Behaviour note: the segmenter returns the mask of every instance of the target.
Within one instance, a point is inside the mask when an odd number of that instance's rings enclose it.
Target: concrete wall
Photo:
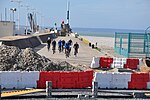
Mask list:
[[[43,34],[45,35],[41,35],[39,36],[43,43],[46,43],[48,38],[49,37],[53,39],[57,37],[55,34]]]
[[[40,45],[41,44],[39,40],[38,40],[36,36],[31,37],[26,38],[22,39],[12,40],[8,40],[1,42],[4,44],[10,46],[15,46],[21,48],[19,49],[24,49],[29,47],[32,48],[33,48]]]
[[[15,23],[14,22],[6,21],[0,21],[0,37],[8,36],[12,36],[14,31],[15,25]]]
[[[50,37],[53,39],[57,37],[56,36],[55,34],[48,34],[50,33],[44,34],[45,33],[41,34],[38,34],[31,36],[23,38],[25,37],[20,38],[22,37],[18,38],[20,39],[7,39],[7,36],[6,39],[0,39],[1,42],[2,40],[2,44],[4,44],[10,46],[15,46],[20,48],[21,49],[30,48],[28,47],[33,48],[39,46],[41,43],[39,39],[36,37],[39,37],[43,43],[46,43],[47,42],[47,38]],[[9,36],[8,38],[10,38]]]

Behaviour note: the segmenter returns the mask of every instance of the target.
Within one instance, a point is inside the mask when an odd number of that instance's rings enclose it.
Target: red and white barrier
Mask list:
[[[99,88],[118,89],[150,89],[150,73],[128,73],[122,72],[124,73],[114,72],[95,72],[94,77],[93,79],[93,71],[91,70],[87,70],[89,71],[77,72],[57,72],[59,71],[41,72],[36,71],[31,72],[27,72],[11,71],[1,71],[0,74],[0,83],[2,87],[3,88],[10,89],[17,88],[15,89],[33,88],[33,87],[38,88],[46,88],[46,84],[45,86],[46,81],[52,81],[52,87],[55,88],[81,88],[92,87],[92,81],[94,81],[98,82],[98,86]]]
[[[100,88],[117,89],[150,89],[150,73],[121,73],[117,72],[119,73],[109,72],[96,72],[93,80],[97,82],[98,82],[98,87]]]
[[[52,71],[46,72],[40,72],[40,77],[38,81],[37,82],[38,89],[39,88],[46,88],[46,84],[45,86],[46,81],[52,81],[52,88],[81,88],[92,87],[93,71],[94,70],[88,70],[90,71],[74,72],[66,72],[68,71],[64,72],[54,71],[53,73]]]
[[[111,64],[111,68],[124,68],[124,64],[126,64],[126,58],[113,58],[113,63]]]
[[[141,59],[133,58],[118,58],[104,57],[93,57],[92,63],[91,64],[91,68],[128,68],[134,70],[139,69],[141,61]]]
[[[91,65],[91,68],[99,68],[100,64],[99,63],[100,57],[93,57]]]

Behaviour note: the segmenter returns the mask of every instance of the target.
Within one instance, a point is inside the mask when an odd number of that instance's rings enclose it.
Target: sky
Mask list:
[[[150,0],[69,0],[70,2],[70,23],[71,27],[92,28],[103,28],[122,29],[137,29],[141,30],[146,29],[149,25],[150,27]],[[37,21],[39,25],[53,27],[56,22],[58,27],[59,26],[63,20],[67,23],[66,18],[67,4],[68,0],[22,0],[21,5],[26,6],[30,6],[28,11],[33,13],[33,11],[37,13]],[[15,20],[17,23],[18,8],[18,4],[15,2],[11,2],[11,0],[0,0],[0,15],[1,13],[0,19],[1,21],[1,15],[3,20],[5,19],[5,7],[7,10],[7,20],[13,19],[12,18],[12,12],[8,9],[13,8],[17,8],[17,10],[15,13]],[[26,11],[27,11],[26,7],[20,7],[20,24],[25,26],[26,22]]]

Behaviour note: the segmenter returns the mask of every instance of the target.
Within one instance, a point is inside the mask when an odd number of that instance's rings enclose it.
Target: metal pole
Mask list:
[[[1,14],[1,22],[2,20],[2,12]]]
[[[17,2],[18,4],[18,32],[20,29],[20,8],[21,0],[11,0],[11,2]]]
[[[18,1],[18,29],[20,32],[20,5],[21,1]]]
[[[150,27],[150,26],[146,28],[148,29],[145,30],[145,33],[147,37],[147,50],[146,57],[149,57],[149,39],[150,41],[149,34],[148,35],[147,31]]]
[[[5,21],[7,21],[7,8],[5,8]]]
[[[11,11],[10,10],[9,17],[9,21],[12,21],[11,15]]]
[[[69,16],[70,5],[70,1],[69,0],[67,7],[68,8],[67,11],[67,20],[68,22],[67,22],[69,26],[69,22],[70,17],[69,19],[70,14]]]
[[[0,86],[0,100],[1,100],[1,84]]]
[[[48,98],[52,97],[52,82],[50,81],[46,81],[46,97]]]
[[[13,23],[14,21],[14,11],[12,11],[13,13]]]
[[[34,27],[33,23],[34,25],[33,21],[34,17],[33,19],[34,13],[33,11],[32,20],[32,34],[33,32],[33,25]]]
[[[98,93],[98,82],[94,82],[93,80],[92,85],[92,95],[95,97],[97,97]]]
[[[27,16],[29,8],[29,6],[25,6],[27,7],[26,10],[26,36],[27,34],[27,29],[28,25],[27,18],[29,16]]]

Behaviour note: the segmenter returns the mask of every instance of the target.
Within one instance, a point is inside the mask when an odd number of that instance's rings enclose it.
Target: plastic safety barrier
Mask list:
[[[134,70],[138,69],[140,67],[141,59],[131,58],[118,58],[104,57],[93,57],[92,62],[90,67],[93,68],[98,68],[98,66],[101,68],[128,68]],[[99,58],[99,62],[98,60]]]
[[[126,65],[126,58],[113,58],[113,62],[111,66],[113,68],[123,68],[124,66],[125,63]]]
[[[52,81],[52,88],[56,88],[61,86],[57,86],[60,85],[58,83],[60,80],[60,72],[40,72],[40,77],[38,81],[37,82],[37,88],[46,88],[46,81]]]
[[[64,72],[40,72],[40,77],[38,81],[37,82],[38,85],[36,86],[39,88],[46,88],[46,81],[52,81],[52,88],[81,88],[92,87],[93,71],[94,70],[88,70],[90,71],[76,72],[66,72],[68,71]]]
[[[128,57],[127,62],[124,66],[124,68],[129,68],[135,70],[138,68],[139,63],[139,59],[133,59],[129,58]]]
[[[15,71],[1,71],[0,74],[1,80],[0,82],[2,83],[0,83],[2,87],[2,88],[11,89],[15,88],[17,89],[32,88],[36,88],[37,86],[37,85],[36,81],[39,80],[39,72],[37,71],[28,72],[24,71],[25,72]]]
[[[93,68],[99,68],[100,66],[100,62],[99,64],[100,58],[101,57],[93,57],[93,59],[90,67]]]
[[[100,68],[110,68],[112,63],[113,63],[113,58],[104,57],[100,57]]]
[[[98,86],[99,88],[103,88],[108,89],[106,88],[111,89],[128,89],[128,82],[131,81],[131,73],[118,73],[104,72],[96,72],[95,74],[94,81],[98,82]]]
[[[149,73],[133,73],[131,77],[131,81],[129,83],[129,87],[127,88],[132,89],[147,89],[147,83],[148,81],[149,83],[150,79]]]

